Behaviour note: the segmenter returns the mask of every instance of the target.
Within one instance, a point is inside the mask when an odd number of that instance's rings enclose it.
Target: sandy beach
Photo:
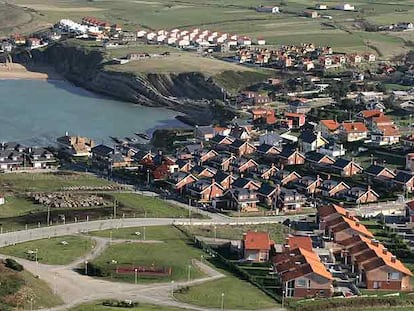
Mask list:
[[[40,80],[63,80],[63,77],[56,73],[52,68],[44,66],[35,66],[28,68],[20,64],[13,63],[8,65],[4,64],[0,64],[0,79],[17,79]]]

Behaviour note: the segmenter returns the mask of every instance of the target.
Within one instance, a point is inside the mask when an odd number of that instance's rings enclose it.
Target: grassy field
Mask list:
[[[191,266],[191,278],[198,278],[204,274],[191,264],[192,259],[200,259],[203,252],[191,246],[192,241],[188,240],[185,235],[175,228],[171,227],[148,227],[146,234],[147,240],[154,239],[162,241],[164,243],[123,243],[110,246],[106,251],[93,261],[93,264],[99,267],[109,275],[111,279],[119,281],[134,282],[134,275],[128,275],[116,274],[116,268],[121,267],[142,266],[171,267],[172,271],[171,276],[159,277],[139,276],[139,282],[149,283],[152,282],[165,282],[173,280],[186,280],[188,275],[188,267]],[[134,235],[139,238],[136,234],[119,229],[123,232],[113,231],[113,238],[127,237],[127,239],[133,239]],[[104,231],[104,236],[108,237],[109,233]],[[136,232],[141,229],[135,229]],[[142,235],[144,231],[140,231]]]
[[[269,232],[273,240],[277,243],[282,243],[285,241],[285,237],[288,232],[288,228],[281,224],[276,223],[276,224],[245,225],[235,225],[231,226],[223,225],[217,225],[215,230],[214,226],[188,226],[184,228],[192,234],[198,236],[210,237],[214,238],[216,233],[216,238],[227,239],[242,239],[245,232],[254,230],[261,231]]]
[[[70,309],[70,311],[125,311],[125,308],[103,306],[102,303],[96,302],[98,303],[93,303],[81,305],[77,307]],[[146,304],[139,304],[139,306],[137,307],[132,308],[128,308],[128,310],[133,311],[181,311],[186,309],[182,309],[171,307],[158,306]]]
[[[154,57],[149,59],[132,61],[125,65],[108,65],[104,67],[108,70],[120,72],[143,73],[172,73],[195,72],[200,71],[210,76],[211,75],[219,74],[225,71],[233,71],[237,72],[250,71],[254,71],[256,70],[236,64],[218,60],[209,57],[205,57],[195,53],[183,52],[179,53],[174,53],[168,56],[156,58]]]
[[[307,0],[296,0],[273,4],[280,5],[282,13],[278,14],[259,13],[254,10],[258,5],[265,4],[252,0],[242,0],[236,3],[229,0],[215,0],[207,2],[192,0],[184,2],[177,0],[168,1],[164,0],[137,1],[131,0],[102,1],[62,0],[12,0],[8,2],[19,5],[27,11],[20,10],[14,28],[27,23],[27,19],[31,18],[38,23],[53,23],[62,18],[70,18],[77,20],[86,15],[91,15],[113,23],[121,23],[126,30],[147,29],[154,30],[161,29],[184,28],[189,29],[197,27],[217,31],[235,33],[242,35],[249,35],[255,38],[263,36],[269,44],[279,44],[299,43],[312,41],[316,44],[325,44],[333,46],[337,51],[371,52],[377,49],[386,57],[408,50],[404,42],[406,34],[393,33],[389,35],[384,33],[378,34],[365,33],[355,24],[355,20],[366,20],[371,23],[379,24],[408,21],[414,12],[414,7],[411,1],[388,2],[384,0],[373,1],[369,0],[362,0],[351,3],[356,6],[357,12],[346,12],[335,10],[320,11],[320,14],[333,16],[331,20],[319,18],[313,19],[298,16],[304,11],[314,7],[316,2]],[[324,2],[331,8],[337,5],[337,1],[330,0]],[[6,15],[5,22],[10,18]]]
[[[29,310],[30,309],[50,308],[62,304],[62,300],[57,296],[55,296],[45,282],[35,277],[27,271],[17,272],[4,267],[3,265],[0,265],[0,282],[2,286],[0,288],[0,301],[1,309],[8,310],[6,307]]]
[[[41,263],[53,265],[63,265],[68,264],[81,257],[93,249],[94,245],[90,238],[77,236],[64,236],[64,237],[45,239],[22,243],[16,245],[0,248],[0,253],[26,259],[35,259],[34,255],[29,255],[28,251],[34,251],[38,250],[38,261]],[[62,244],[63,241],[67,241],[67,245]]]
[[[62,187],[75,186],[103,186],[112,184],[106,180],[95,177],[91,175],[71,172],[60,172],[58,173],[27,173],[5,174],[0,174],[0,185],[4,192],[8,190],[17,192],[40,191],[56,191],[61,190]]]
[[[153,198],[131,193],[112,193],[111,197],[117,201],[119,205],[119,213],[125,213],[128,215],[134,215],[137,217],[173,217],[177,218],[182,217],[188,217],[188,212],[186,209],[174,204],[165,201],[158,198]],[[203,216],[194,212],[191,216],[195,218],[202,218]]]
[[[16,196],[6,196],[6,203],[0,209],[0,219],[3,218],[10,217],[19,216],[34,212],[45,211],[46,207],[39,204],[35,204],[28,200],[24,198]]]
[[[109,238],[112,234],[112,238],[115,239],[135,240],[137,239],[142,240],[143,238],[144,227],[136,227],[132,228],[122,228],[110,230],[106,230],[90,232],[91,237],[92,236],[102,237]],[[146,239],[148,240],[152,240],[167,241],[177,235],[178,231],[173,227],[159,226],[149,226],[145,227]],[[142,234],[137,235],[136,232],[140,232]],[[181,233],[179,236],[182,237]]]
[[[216,280],[181,290],[178,290],[174,295],[177,300],[202,307],[217,308],[221,308],[221,302],[223,292],[224,294],[224,309],[235,309],[239,310],[246,309],[253,310],[279,307],[281,306],[257,288],[245,281],[239,279],[216,266],[215,268],[226,275],[224,278]]]

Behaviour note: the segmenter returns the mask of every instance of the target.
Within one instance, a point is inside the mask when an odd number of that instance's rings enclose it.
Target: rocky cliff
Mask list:
[[[131,74],[104,70],[105,54],[97,50],[88,49],[62,44],[56,44],[44,50],[32,50],[31,55],[24,53],[15,56],[16,61],[24,63],[30,62],[47,64],[51,65],[68,80],[77,85],[92,91],[127,101],[150,106],[161,106],[185,113],[190,116],[187,120],[191,120],[199,124],[208,124],[214,117],[214,111],[209,101],[222,97],[221,88],[201,73],[197,72],[174,74],[143,74],[138,76]]]

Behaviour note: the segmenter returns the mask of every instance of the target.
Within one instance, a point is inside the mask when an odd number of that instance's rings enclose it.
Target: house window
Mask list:
[[[381,282],[374,281],[373,284],[373,288],[375,289],[379,289],[381,286]]]
[[[306,287],[307,283],[307,280],[303,279],[298,279],[296,282],[296,286],[299,287]]]
[[[390,280],[399,280],[400,278],[400,273],[398,272],[391,272],[393,273],[388,273],[387,279]]]

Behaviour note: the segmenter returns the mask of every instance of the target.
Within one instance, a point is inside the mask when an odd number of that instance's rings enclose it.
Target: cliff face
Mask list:
[[[202,124],[208,124],[214,118],[214,111],[207,100],[222,98],[221,88],[201,73],[196,72],[175,74],[145,74],[138,76],[132,74],[109,71],[104,70],[103,64],[105,61],[104,54],[96,50],[89,50],[57,43],[43,51],[33,50],[30,57],[26,54],[16,55],[17,61],[22,62],[31,62],[46,63],[52,66],[67,79],[78,86],[119,99],[149,106],[160,106],[165,107],[188,114],[195,123]]]

